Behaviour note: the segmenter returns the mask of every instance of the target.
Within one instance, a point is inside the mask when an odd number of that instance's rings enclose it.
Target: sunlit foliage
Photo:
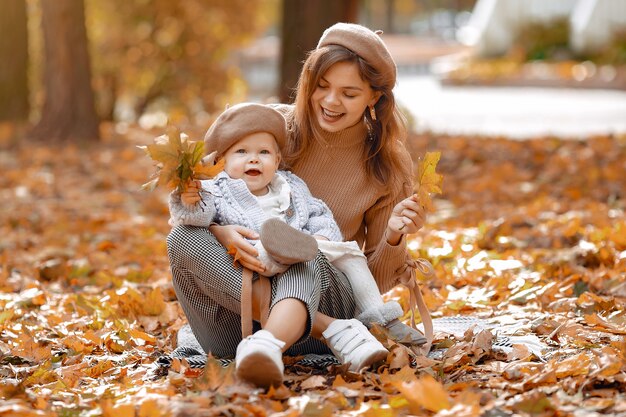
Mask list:
[[[236,49],[260,34],[275,17],[275,0],[195,0],[173,1],[166,0],[146,1],[113,0],[109,1],[86,0],[88,33],[91,41],[95,84],[101,113],[110,112],[114,104],[117,117],[123,119],[138,117],[148,109],[167,110],[171,117],[195,116],[223,108],[227,102],[238,102],[244,96],[246,87],[240,77],[239,69],[233,65],[232,55]]]

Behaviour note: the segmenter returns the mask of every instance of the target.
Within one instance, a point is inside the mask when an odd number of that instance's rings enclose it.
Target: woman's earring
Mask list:
[[[372,120],[375,121],[377,120],[375,109],[373,105],[371,106],[369,106],[370,115]]]

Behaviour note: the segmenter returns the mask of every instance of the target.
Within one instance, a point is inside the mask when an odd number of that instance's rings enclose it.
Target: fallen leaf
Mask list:
[[[320,388],[324,389],[328,387],[328,385],[325,377],[320,375],[313,375],[302,382],[301,387],[303,389],[320,389]]]
[[[447,393],[443,386],[430,375],[425,375],[414,381],[410,382],[396,382],[395,386],[407,399],[411,407],[412,412],[419,414],[422,408],[433,412],[437,412],[451,407],[451,403]]]

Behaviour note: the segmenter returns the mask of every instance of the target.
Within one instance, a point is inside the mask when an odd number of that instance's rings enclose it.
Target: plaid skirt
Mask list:
[[[173,285],[182,308],[197,339],[204,350],[216,357],[225,358],[234,357],[241,335],[240,299],[241,295],[242,267],[233,267],[233,258],[205,227],[175,226],[167,237],[168,254],[173,278]],[[278,302],[287,298],[294,298],[304,302],[308,311],[307,327],[304,336],[287,351],[286,355],[321,354],[331,353],[324,343],[310,336],[311,320],[317,311],[334,318],[343,319],[354,318],[355,303],[351,287],[346,276],[332,265],[319,251],[314,260],[293,265],[285,272],[271,278],[271,296],[270,309]],[[260,329],[260,324],[255,321],[253,331]],[[254,280],[258,278],[255,272]]]

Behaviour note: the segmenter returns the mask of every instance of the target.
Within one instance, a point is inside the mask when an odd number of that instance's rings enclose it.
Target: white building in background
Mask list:
[[[478,0],[467,25],[460,29],[457,36],[460,42],[473,47],[478,55],[487,56],[504,54],[513,43],[520,28],[528,22],[545,22],[558,18],[570,18],[570,47],[576,52],[590,52],[606,44],[616,30],[626,29],[626,0]]]

